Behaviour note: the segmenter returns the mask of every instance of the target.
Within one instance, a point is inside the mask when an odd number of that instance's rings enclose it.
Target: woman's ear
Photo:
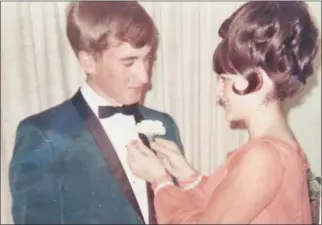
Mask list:
[[[85,51],[80,51],[78,54],[78,58],[80,63],[86,74],[90,74],[91,75],[96,74],[96,64],[97,64],[95,59],[93,55]]]

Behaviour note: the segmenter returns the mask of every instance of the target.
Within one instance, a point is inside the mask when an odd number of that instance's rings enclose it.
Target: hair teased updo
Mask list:
[[[251,1],[244,4],[227,19],[222,24],[219,30],[219,36],[224,39],[218,44],[213,56],[213,61],[214,71],[218,74],[228,73],[231,74],[241,74],[248,80],[249,84],[245,90],[239,91],[233,90],[240,94],[247,94],[260,88],[262,82],[259,75],[255,72],[257,68],[262,68],[274,82],[276,90],[277,97],[282,100],[293,95],[306,81],[307,77],[313,73],[313,63],[317,50],[317,38],[318,32],[311,18],[307,9],[307,5],[303,2],[286,1],[282,2]]]

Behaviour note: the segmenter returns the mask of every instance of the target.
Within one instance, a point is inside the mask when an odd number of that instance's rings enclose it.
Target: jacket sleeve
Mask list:
[[[61,203],[59,175],[52,165],[54,160],[54,151],[50,137],[46,136],[44,132],[36,126],[27,120],[25,120],[19,124],[16,137],[13,156],[10,165],[9,174],[10,178],[10,186],[12,198],[12,214],[15,224],[54,224],[63,223]]]

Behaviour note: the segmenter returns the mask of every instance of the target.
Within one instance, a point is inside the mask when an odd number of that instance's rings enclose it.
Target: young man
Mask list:
[[[140,137],[135,129],[136,123],[146,119],[162,121],[167,130],[166,138],[174,141],[181,146],[177,125],[169,115],[147,108],[139,104],[150,81],[150,74],[154,61],[158,43],[157,29],[151,18],[137,2],[112,2],[71,2],[68,8],[67,19],[67,37],[82,67],[87,75],[86,81],[72,98],[53,108],[27,118],[21,122],[18,128],[14,153],[10,168],[10,180],[13,202],[13,216],[15,223],[30,224],[103,224],[112,223],[116,224],[129,223],[135,224],[156,222],[153,208],[153,195],[150,187],[146,182],[135,177],[131,172],[126,162],[126,145],[131,139]]]

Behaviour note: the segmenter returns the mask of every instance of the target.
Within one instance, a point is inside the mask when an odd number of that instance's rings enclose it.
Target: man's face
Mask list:
[[[150,83],[150,74],[149,74],[152,64],[150,52],[151,48],[150,46],[144,46],[141,48],[133,48],[128,42],[122,42],[121,44],[106,50],[96,59],[91,58],[87,64],[82,63],[85,70],[89,75],[88,81],[91,86],[98,94],[106,99],[106,100],[114,102],[116,104],[125,104],[123,105],[132,104],[138,102],[142,99],[146,89],[146,85]],[[88,54],[87,57],[91,57]]]

